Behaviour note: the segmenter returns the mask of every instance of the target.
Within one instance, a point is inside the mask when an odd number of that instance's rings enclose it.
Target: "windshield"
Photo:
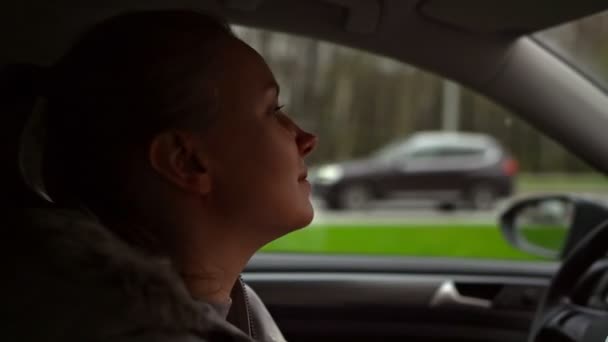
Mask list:
[[[606,38],[608,34],[608,10],[599,14],[542,31],[534,35],[535,39],[561,57],[573,65],[602,87],[608,90],[608,42]]]

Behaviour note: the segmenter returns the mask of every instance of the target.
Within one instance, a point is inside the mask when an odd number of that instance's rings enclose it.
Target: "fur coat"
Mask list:
[[[80,212],[55,209],[31,209],[24,212],[7,213],[7,225],[3,227],[3,262],[8,275],[3,281],[5,318],[2,341],[80,341],[159,342],[252,341],[247,333],[221,318],[210,305],[193,300],[184,285],[167,260],[148,257],[123,242],[94,220]]]

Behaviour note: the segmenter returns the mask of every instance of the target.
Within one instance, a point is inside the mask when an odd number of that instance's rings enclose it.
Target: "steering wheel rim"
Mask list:
[[[537,310],[527,342],[540,342],[545,334],[553,336],[550,340],[555,340],[556,335],[566,341],[587,342],[596,341],[596,339],[589,340],[587,331],[595,322],[608,318],[608,311],[590,308],[576,304],[571,300],[571,296],[582,278],[596,262],[606,256],[608,236],[608,219],[593,229],[568,255],[553,278],[547,291]]]

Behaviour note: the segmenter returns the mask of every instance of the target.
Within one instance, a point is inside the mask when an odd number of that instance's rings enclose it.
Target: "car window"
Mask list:
[[[469,157],[476,156],[478,157],[484,154],[484,148],[464,147],[447,147],[440,150],[439,157]]]
[[[398,142],[394,142],[380,148],[372,153],[369,157],[382,161],[388,161],[401,160],[405,159],[410,155],[412,150],[411,145],[406,141],[400,141]]]
[[[434,148],[425,148],[418,150],[413,151],[411,154],[412,157],[432,157],[441,158],[452,157],[456,158],[463,157],[479,157],[483,155],[486,150],[482,147],[477,147],[457,146],[453,147],[449,146],[439,146]]]
[[[506,242],[497,226],[497,217],[503,208],[515,198],[544,193],[564,193],[601,198],[608,193],[608,183],[605,178],[574,155],[507,110],[471,90],[432,74],[395,60],[322,41],[292,35],[236,26],[235,32],[264,56],[281,85],[281,101],[289,115],[304,128],[317,133],[320,143],[308,160],[316,215],[310,226],[290,234],[264,247],[262,253],[307,253],[384,255],[515,260],[541,260],[537,257],[514,249]],[[546,239],[555,239],[550,231]],[[421,160],[413,163],[411,156]]]
[[[413,149],[409,155],[409,156],[413,158],[424,158],[439,157],[443,155],[445,155],[445,148],[437,146],[438,147],[429,147],[421,148],[414,150]]]

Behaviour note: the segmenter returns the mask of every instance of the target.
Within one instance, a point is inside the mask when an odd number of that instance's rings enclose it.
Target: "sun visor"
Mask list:
[[[359,33],[372,33],[376,31],[380,20],[381,9],[380,2],[373,0],[325,0],[325,2],[344,7],[347,11],[347,16],[345,25],[345,29],[350,32]]]
[[[418,6],[418,11],[428,19],[468,32],[483,34],[507,34],[518,35],[530,33],[571,21],[580,18],[608,9],[608,2],[601,0],[571,1],[544,0],[526,1],[519,0],[503,1],[471,0],[424,0]]]
[[[379,24],[381,12],[381,3],[377,0],[318,0],[319,5],[323,4],[327,6],[335,7],[336,10],[344,13],[344,28],[347,32],[368,34],[375,32]],[[232,10],[247,11],[255,11],[263,7],[267,8],[279,6],[278,2],[282,2],[284,0],[226,0],[223,4],[225,8]],[[286,5],[283,2],[282,6]]]
[[[262,0],[227,0],[223,3],[225,7],[231,9],[247,11],[252,11],[256,10],[259,6],[261,4]]]

